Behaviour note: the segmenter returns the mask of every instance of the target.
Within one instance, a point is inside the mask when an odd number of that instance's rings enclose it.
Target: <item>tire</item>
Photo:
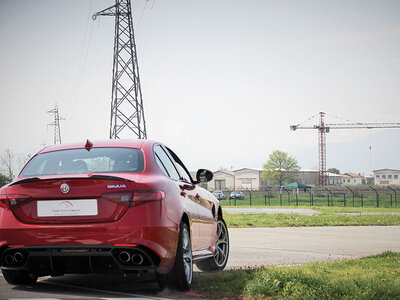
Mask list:
[[[224,269],[227,263],[229,254],[229,236],[227,227],[225,221],[220,217],[218,217],[216,237],[216,243],[214,256],[196,263],[196,265],[199,269],[203,271],[210,272],[220,271]]]
[[[28,285],[35,284],[37,280],[38,277],[36,275],[32,274],[27,271],[19,270],[2,270],[3,275],[5,280],[10,284],[17,285]]]
[[[167,286],[181,291],[188,291],[191,287],[193,276],[193,263],[191,243],[190,235],[190,231],[188,225],[182,222],[180,225],[179,235],[177,248],[174,266],[172,270],[167,274],[156,274],[158,283],[161,290]]]

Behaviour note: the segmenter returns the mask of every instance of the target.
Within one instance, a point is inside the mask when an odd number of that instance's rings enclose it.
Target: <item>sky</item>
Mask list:
[[[318,169],[318,135],[316,130],[288,130],[292,124],[318,125],[318,117],[307,119],[326,111],[326,124],[344,120],[355,122],[400,122],[400,1],[394,0],[240,0],[132,0],[135,35],[148,138],[162,142],[175,151],[191,171],[200,168],[217,169],[261,168],[274,150],[284,151],[295,157],[302,169]],[[0,0],[0,152],[9,149],[20,159],[53,143],[53,127],[47,125],[54,121],[48,111],[58,105],[61,118],[62,143],[109,139],[114,27],[114,17],[100,17],[93,22],[92,14],[114,4],[113,0]],[[327,134],[327,168],[335,167],[341,171],[370,175],[374,169],[399,168],[400,129],[334,130]]]

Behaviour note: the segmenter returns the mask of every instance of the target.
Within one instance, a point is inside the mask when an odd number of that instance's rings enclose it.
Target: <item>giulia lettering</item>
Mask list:
[[[106,187],[111,188],[126,188],[126,185],[122,184],[120,185],[109,185]]]

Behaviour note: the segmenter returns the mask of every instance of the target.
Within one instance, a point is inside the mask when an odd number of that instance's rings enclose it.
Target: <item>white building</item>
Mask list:
[[[235,175],[233,171],[224,170],[224,171],[220,170],[215,172],[214,171],[214,176],[212,181],[208,182],[207,187],[210,190],[222,190],[220,191],[229,190],[234,190],[235,188]]]
[[[342,174],[342,180],[343,184],[350,185],[358,185],[365,184],[365,178],[359,174],[351,173],[346,173]]]
[[[231,171],[225,170],[221,170],[214,172],[214,176],[212,181],[208,182],[207,187],[210,190],[259,190],[263,186],[262,175],[263,169],[247,168],[242,168],[237,170]]]
[[[375,182],[376,185],[400,185],[400,169],[380,169],[378,170],[373,170]]]
[[[262,177],[263,169],[249,168],[243,168],[234,171],[235,176],[236,180],[236,189],[241,190],[260,190],[260,189],[262,185]]]
[[[221,170],[214,172],[213,180],[207,183],[206,188],[211,191],[220,190],[224,191],[229,190],[250,190],[255,191],[260,190],[272,185],[267,181],[262,179],[263,168],[242,168],[233,171],[225,170]],[[319,170],[309,170],[303,169],[298,172],[298,178],[293,180],[306,185],[315,186],[319,184]],[[338,185],[342,184],[342,175],[327,172],[326,184],[331,185]]]

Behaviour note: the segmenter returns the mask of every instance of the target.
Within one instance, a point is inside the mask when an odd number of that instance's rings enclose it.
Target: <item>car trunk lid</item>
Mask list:
[[[10,207],[15,216],[22,222],[32,224],[69,224],[86,223],[111,222],[119,220],[126,212],[129,208],[133,192],[135,188],[137,180],[129,179],[125,176],[102,174],[84,174],[82,175],[62,176],[25,178],[11,184],[7,189],[7,196],[10,202]]]

